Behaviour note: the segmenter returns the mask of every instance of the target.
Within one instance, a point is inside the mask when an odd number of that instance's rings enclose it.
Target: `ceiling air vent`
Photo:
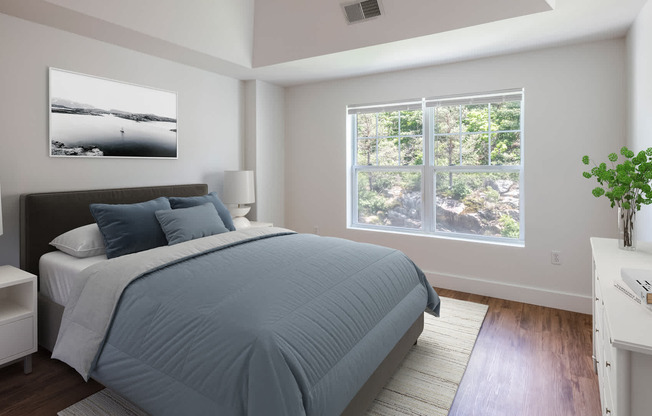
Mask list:
[[[343,9],[348,23],[356,23],[370,19],[381,15],[381,8],[378,0],[367,0],[365,1],[352,3],[342,4]]]

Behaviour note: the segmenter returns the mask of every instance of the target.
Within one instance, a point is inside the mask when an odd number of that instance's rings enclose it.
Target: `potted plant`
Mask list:
[[[583,172],[583,176],[588,179],[595,177],[600,186],[596,187],[592,190],[593,195],[598,198],[603,195],[609,199],[612,207],[618,207],[619,247],[628,250],[635,250],[634,227],[635,214],[644,205],[652,204],[652,189],[650,185],[652,178],[652,147],[636,154],[625,146],[620,149],[620,154],[625,159],[620,163],[616,163],[619,156],[615,153],[609,154],[610,167],[604,162],[598,165],[594,163],[594,167],[588,172]],[[585,165],[589,165],[590,161],[589,156],[583,156],[582,160]]]

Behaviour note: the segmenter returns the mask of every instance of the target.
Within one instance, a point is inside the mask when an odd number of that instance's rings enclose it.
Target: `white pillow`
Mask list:
[[[82,258],[90,257],[106,253],[105,243],[102,235],[96,223],[91,224],[76,228],[60,235],[50,242],[51,245],[63,252],[75,257]]]

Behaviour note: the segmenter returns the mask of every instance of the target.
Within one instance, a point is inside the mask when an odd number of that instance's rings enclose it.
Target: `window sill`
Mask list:
[[[362,225],[356,224],[354,225],[348,225],[347,229],[359,231],[366,231],[378,233],[395,234],[409,236],[422,237],[456,241],[485,244],[524,248],[525,244],[523,240],[504,241],[503,239],[488,237],[457,234],[459,235],[450,235],[446,233],[427,233],[419,231],[413,231],[381,228],[375,227],[369,227]]]

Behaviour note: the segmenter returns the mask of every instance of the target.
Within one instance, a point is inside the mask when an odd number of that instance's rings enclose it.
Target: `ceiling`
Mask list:
[[[341,5],[351,0],[25,0],[0,0],[0,12],[81,35],[240,79],[257,79],[287,86],[310,82],[447,63],[552,46],[624,36],[646,0],[380,0],[384,15],[362,23],[346,24]]]

